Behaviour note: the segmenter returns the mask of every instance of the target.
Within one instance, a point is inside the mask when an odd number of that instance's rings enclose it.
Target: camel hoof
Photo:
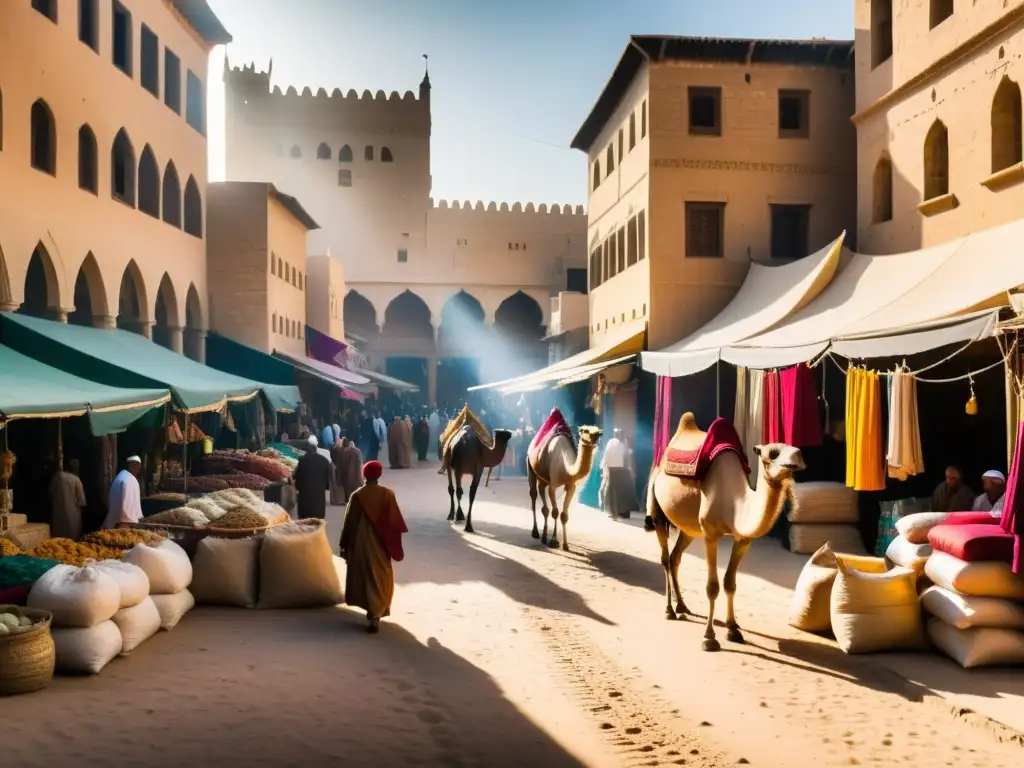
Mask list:
[[[463,529],[465,533],[473,534],[475,531],[472,526],[467,526]]]
[[[534,529],[531,534],[532,538],[536,539],[540,539],[540,534],[538,530]]]
[[[730,627],[727,631],[727,641],[737,644],[745,644],[745,638],[738,627]]]
[[[684,603],[680,602],[676,604],[675,611],[680,618],[687,616],[691,613]]]
[[[559,544],[557,538],[553,537],[548,540],[547,544],[549,548],[558,548]]]
[[[462,514],[458,514],[455,519],[455,522],[464,522],[466,517]]]
[[[450,514],[447,518],[447,522],[448,520],[450,522],[454,520],[454,514]]]
[[[643,526],[645,531],[650,532],[655,531],[655,526],[653,520],[651,516],[645,516]]]
[[[565,552],[569,552],[571,550],[570,549],[567,543],[564,543],[562,546],[562,550]]]
[[[673,621],[677,620],[677,615],[671,607],[667,607],[665,612],[665,616],[666,620]]]
[[[721,650],[720,642],[713,638],[704,638],[702,642],[702,650],[706,652],[717,652]]]

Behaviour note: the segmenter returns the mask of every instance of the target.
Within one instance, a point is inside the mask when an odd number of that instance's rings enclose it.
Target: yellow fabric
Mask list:
[[[885,464],[883,446],[880,380],[878,372],[851,367],[847,376],[847,464],[846,485],[858,491],[877,491],[885,489]]]

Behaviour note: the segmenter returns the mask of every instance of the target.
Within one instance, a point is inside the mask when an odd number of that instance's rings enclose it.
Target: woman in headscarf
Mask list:
[[[339,548],[340,554],[347,564],[346,574],[345,599],[347,604],[364,609],[367,614],[367,631],[374,634],[378,631],[381,618],[389,616],[394,592],[393,561],[401,561],[404,557],[402,537],[408,530],[393,491],[378,483],[384,469],[377,460],[365,463],[362,472],[365,484],[351,495],[347,506]]]

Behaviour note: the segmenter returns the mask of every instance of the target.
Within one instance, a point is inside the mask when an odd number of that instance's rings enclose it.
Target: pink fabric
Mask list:
[[[765,372],[763,387],[763,420],[762,443],[778,443],[782,441],[782,433],[780,421],[780,413],[781,397],[779,372]]]
[[[659,466],[667,446],[671,438],[672,390],[672,378],[659,376],[656,380],[656,397],[654,423],[653,448],[653,466]]]
[[[542,449],[551,438],[558,434],[563,434],[569,436],[572,440],[572,434],[571,429],[558,408],[554,408],[536,434],[530,444],[528,450],[531,454],[538,450]]]
[[[934,551],[945,553],[965,562],[989,562],[994,561],[1010,563],[1014,555],[1014,537],[997,526],[988,524],[951,525],[941,524],[930,530],[928,540]]]
[[[1014,455],[1007,482],[1007,489],[1004,496],[1003,511],[1000,523],[1003,530],[1014,535],[1014,554],[1012,564],[1014,573],[1021,574],[1024,570],[1024,556],[1021,541],[1024,536],[1024,515],[1018,515],[1018,508],[1024,500],[1024,467],[1022,467],[1021,449],[1024,444],[1024,420],[1018,426]]]
[[[953,525],[957,526],[966,525],[999,525],[1000,519],[987,512],[956,512],[950,514],[942,521],[941,525]]]
[[[741,461],[745,474],[750,474],[750,468],[746,453],[735,427],[729,420],[719,417],[712,423],[701,446],[695,450],[689,451],[667,448],[664,467],[667,474],[686,477],[692,477],[699,481],[703,480],[716,458],[723,453],[729,451],[735,452]]]
[[[817,403],[817,383],[813,371],[803,363],[781,371],[781,396],[783,431],[783,440],[786,444],[800,448],[818,446],[822,444],[822,434]]]

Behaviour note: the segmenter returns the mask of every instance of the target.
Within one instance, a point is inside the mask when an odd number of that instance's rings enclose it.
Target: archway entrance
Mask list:
[[[184,335],[184,354],[191,359],[200,362],[205,362],[205,331],[202,313],[202,308],[197,291],[194,284],[190,284],[186,300],[186,319]]]
[[[442,309],[438,338],[438,352],[441,356],[437,364],[436,400],[439,406],[448,409],[458,409],[469,400],[468,388],[481,382],[481,360],[501,353],[494,343],[493,330],[485,326],[485,312],[480,302],[466,291],[461,290],[448,299]]]
[[[343,302],[343,320],[345,329],[366,340],[370,340],[377,336],[378,332],[376,311],[371,302],[355,290],[350,290],[346,295]]]
[[[432,319],[428,305],[417,295],[407,289],[392,301],[385,310],[384,323],[380,335],[379,349],[386,355],[386,367],[388,374],[420,386],[419,397],[415,398],[421,402],[436,397],[433,387],[436,365]]]
[[[108,315],[106,295],[98,265],[91,252],[86,257],[79,269],[74,288],[74,311],[68,315],[68,323],[83,326],[93,326],[96,318]]]
[[[117,328],[146,336],[150,335],[145,311],[146,305],[144,284],[136,262],[132,259],[126,267],[123,273],[120,285],[117,324]]]
[[[34,250],[27,269],[24,287],[24,298],[17,312],[31,317],[48,318],[60,310],[56,273],[51,259],[45,247],[40,243]]]
[[[12,293],[10,287],[9,276],[7,270],[2,248],[0,248],[0,312],[5,311],[11,311],[14,307]],[[2,114],[0,114],[0,119],[2,119]]]
[[[547,363],[546,347],[542,341],[544,335],[543,312],[536,300],[521,291],[517,291],[502,302],[496,311],[494,327],[502,339],[506,354],[511,355],[516,361],[516,367],[525,372],[542,367]]]
[[[168,274],[165,273],[162,279],[158,290],[155,307],[153,334],[153,342],[178,353],[182,353],[183,349],[182,332],[177,315],[178,309],[175,291]]]

